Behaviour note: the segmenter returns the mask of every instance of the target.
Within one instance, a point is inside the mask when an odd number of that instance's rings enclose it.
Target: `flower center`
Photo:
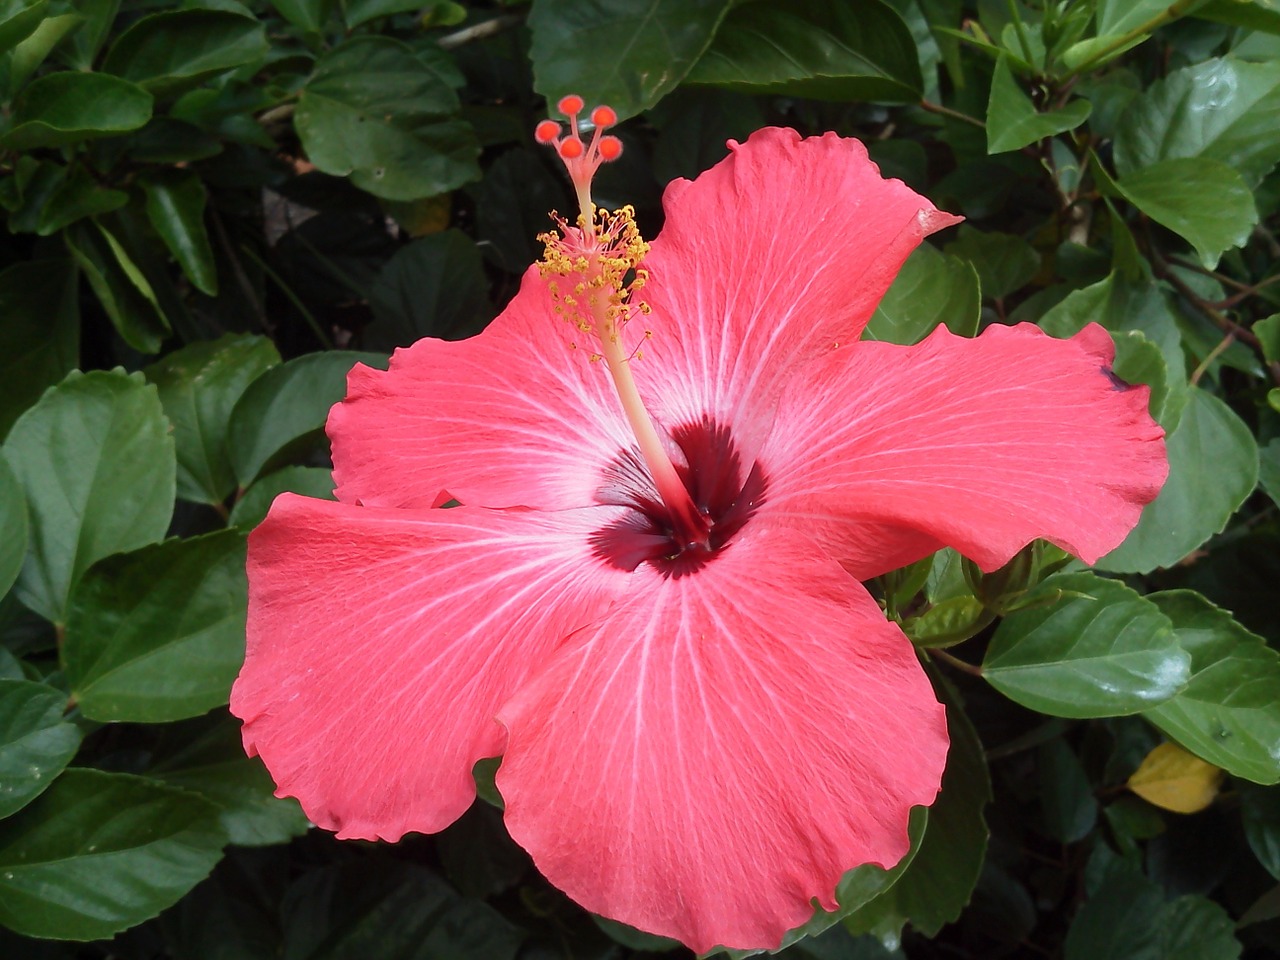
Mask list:
[[[596,210],[590,195],[590,182],[601,163],[618,158],[622,149],[620,140],[602,132],[617,121],[616,112],[602,105],[590,113],[595,132],[587,145],[578,134],[578,115],[585,105],[579,96],[567,96],[558,105],[569,121],[569,134],[560,137],[560,124],[549,119],[537,125],[535,138],[556,148],[573,182],[581,211],[575,226],[557,217],[558,230],[542,235],[546,253],[538,267],[556,304],[555,311],[592,339],[591,360],[605,363],[655,490],[664,507],[672,538],[684,550],[710,550],[713,519],[694,502],[689,490],[669,456],[639,394],[630,366],[633,359],[640,359],[639,341],[633,350],[626,345],[624,331],[630,320],[649,311],[634,295],[648,278],[640,264],[648,249],[634,224],[634,212],[628,207],[612,213]]]
[[[676,468],[691,499],[709,524],[705,543],[691,544],[682,541],[664,498],[659,496],[635,449],[620,451],[606,470],[605,481],[596,493],[601,504],[631,507],[631,514],[596,532],[591,539],[596,555],[615,568],[631,571],[647,562],[669,577],[678,577],[699,570],[730,542],[765,501],[769,481],[758,462],[745,471],[738,449],[727,429],[708,418],[698,423],[684,425],[672,431],[672,438],[684,454],[688,466]]]

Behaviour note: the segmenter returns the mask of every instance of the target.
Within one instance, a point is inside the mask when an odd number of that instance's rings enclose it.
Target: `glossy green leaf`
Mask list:
[[[1223,252],[1244,245],[1258,220],[1258,212],[1251,192],[1239,173],[1220,161],[1202,157],[1162,160],[1135,170],[1116,181],[1116,187],[1125,198],[1150,218],[1182,236],[1195,248],[1201,262],[1207,268],[1214,268]]]
[[[1113,876],[1094,893],[1075,917],[1066,939],[1064,960],[1237,960],[1242,946],[1233,934],[1233,921],[1222,907],[1202,897],[1186,896],[1166,903],[1161,887],[1139,874],[1125,873]]]
[[[77,0],[76,11],[83,19],[82,25],[68,38],[68,42],[60,51],[60,55],[71,69],[83,71],[91,70],[120,10],[121,0]]]
[[[1251,329],[1258,339],[1264,355],[1264,359],[1269,363],[1280,362],[1280,314],[1275,314],[1254,323]]]
[[[1005,233],[980,231],[965,224],[960,227],[955,239],[944,247],[945,254],[971,262],[979,277],[982,297],[999,299],[1019,289],[1029,282],[1039,268],[1040,259],[1034,248],[1021,237]]]
[[[930,808],[925,833],[913,861],[894,884],[848,919],[845,926],[854,932],[875,932],[888,916],[911,922],[912,927],[927,937],[936,936],[943,926],[958,919],[971,897],[987,852],[988,832],[984,812],[992,797],[991,780],[980,739],[954,694],[944,690],[940,693],[947,706],[947,724],[951,742],[939,797]]]
[[[46,15],[50,5],[49,0],[38,0],[28,3],[23,0],[9,0],[0,6],[0,53],[7,51],[31,34],[39,25]]]
[[[333,500],[334,485],[331,471],[325,468],[289,466],[264,476],[252,484],[237,501],[230,515],[230,524],[244,531],[252,530],[265,518],[272,503],[280,493],[290,492],[314,498]]]
[[[5,319],[0,325],[0,382],[4,382],[4,390],[0,392],[0,440],[7,433],[12,423],[50,386],[60,380],[79,363],[80,329],[76,267],[70,258],[52,258],[15,263],[0,272],[0,315]]]
[[[224,9],[197,9],[158,12],[136,21],[114,42],[102,65],[103,71],[130,80],[159,96],[172,95],[197,84],[209,77],[263,59],[269,51],[264,28],[254,17]]]
[[[204,221],[206,194],[203,183],[195,173],[167,170],[138,178],[146,197],[146,212],[151,223],[181,267],[185,275],[197,289],[210,296],[217,295],[217,275],[212,252]]]
[[[385,369],[386,355],[338,351],[305,355],[269,370],[253,382],[235,405],[228,425],[227,442],[232,465],[241,486],[248,486],[280,452],[296,442],[308,439],[324,426],[330,407],[346,395],[346,374],[357,361]]]
[[[1145,717],[1180,744],[1203,759],[1236,775],[1265,785],[1280,782],[1280,703],[1275,694],[1280,688],[1280,654],[1268,647],[1265,641],[1236,622],[1227,611],[1218,608],[1194,591],[1181,590],[1153,594],[1149,597],[1172,622],[1178,642],[1191,658],[1191,675],[1187,686],[1170,700],[1144,713]]]
[[[454,118],[460,104],[447,78],[405,44],[386,37],[357,37],[323,55],[300,96],[294,115],[295,128],[311,161],[325,173],[348,177],[359,188],[389,200],[409,200],[445,193],[479,177],[477,140],[469,124]]]
[[[13,102],[10,127],[0,138],[0,144],[10,150],[27,150],[43,147],[58,147],[75,144],[93,138],[114,135],[142,128],[151,117],[153,101],[151,93],[126,80],[105,74],[63,71],[48,74],[27,85]]]
[[[36,232],[41,236],[49,236],[84,218],[109,213],[127,204],[129,197],[126,192],[101,186],[84,166],[75,166],[54,191],[41,210]]]
[[[73,940],[101,939],[156,915],[205,877],[221,856],[226,837],[217,821],[218,808],[200,796],[125,774],[74,768],[63,773],[49,790],[10,819],[0,823],[0,923],[30,937]]]
[[[721,24],[709,49],[686,76],[686,83],[711,85],[747,93],[778,94],[837,101],[864,100],[911,103],[921,96],[923,84],[915,43],[907,26],[893,9],[878,0],[816,0],[800,5],[780,4],[764,0],[751,0],[734,6]]]
[[[212,341],[199,341],[171,354],[143,371],[148,381],[156,385],[165,413],[172,423],[178,463],[177,496],[196,502],[219,504],[236,489],[236,478],[227,449],[226,438],[231,411],[250,384],[259,376],[281,361],[275,346],[264,337],[231,334]]]
[[[22,488],[4,456],[0,452],[0,597],[6,593],[15,581],[23,564],[28,540],[28,525],[26,503]]]
[[[227,702],[230,687],[243,661],[246,611],[245,540],[238,531],[225,530],[190,539],[176,539],[99,561],[84,574],[72,593],[61,657],[71,691],[85,717],[100,721],[162,722],[197,716]]]
[[[46,790],[75,754],[81,741],[81,733],[75,725],[64,720],[63,715],[67,704],[65,694],[45,684],[16,679],[0,679],[0,819],[12,815]]]
[[[1114,155],[1117,171],[1123,177],[1143,167],[1169,159],[1204,157],[1225,163],[1235,169],[1252,188],[1280,161],[1280,63],[1253,63],[1221,57],[1178,70],[1153,84],[1126,112],[1117,132]]]
[[[61,233],[64,242],[117,331],[127,344],[143,353],[157,353],[171,330],[169,323],[160,308],[153,288],[115,236],[95,221],[81,221]]]
[[[1084,573],[1052,576],[1026,595],[1033,604],[1006,617],[999,626],[983,660],[983,675],[993,687],[1022,705],[1049,715],[1078,718],[1126,715],[1143,711],[1174,696],[1189,679],[1191,657],[1178,645],[1169,619],[1153,604],[1119,582]],[[1033,601],[1050,601],[1061,593],[1056,602],[1038,604]]]
[[[950,646],[972,637],[992,622],[993,618],[981,601],[971,596],[959,596],[943,600],[932,605],[925,611],[904,621],[903,630],[916,646],[924,648],[940,648]]]
[[[532,7],[528,21],[533,35],[530,54],[533,64],[535,90],[554,106],[565,94],[580,94],[588,100],[588,110],[600,103],[609,104],[623,120],[651,107],[677,86],[707,49],[731,4],[724,0],[542,0]]]
[[[974,336],[977,331],[981,305],[978,275],[970,263],[941,252],[930,244],[924,242],[909,256],[880,303],[863,333],[863,339],[912,344],[921,340],[941,324],[945,324],[952,332],[962,336]]]
[[[154,387],[147,386],[140,375],[117,372],[74,373],[50,391],[15,424],[4,445],[4,453],[26,493],[31,524],[30,551],[15,588],[22,603],[48,619],[62,623],[72,586],[93,563],[113,553],[135,549],[160,540],[167,528],[173,508],[175,467],[173,442]]]
[[[425,336],[447,339],[460,339],[477,333],[495,314],[488,296],[489,283],[484,273],[480,254],[475,242],[458,230],[452,229],[418,239],[397,251],[382,268],[370,292],[370,303],[375,319],[366,330],[365,344],[372,349],[389,351],[398,346],[407,346]]]
[[[1147,573],[1159,567],[1172,567],[1224,527],[1231,516],[1255,488],[1258,471],[1258,453],[1251,431],[1225,403],[1200,388],[1190,388],[1187,404],[1177,428],[1165,440],[1169,461],[1169,476],[1156,500],[1145,508],[1137,526],[1120,546],[1102,558],[1096,566],[1108,571]]]
[[[224,714],[212,722],[203,720],[174,729],[182,735],[176,750],[164,753],[148,771],[148,775],[169,785],[198,793],[217,805],[221,809],[220,821],[231,842],[239,846],[259,846],[282,843],[307,831],[309,824],[296,799],[274,797],[275,785],[262,762],[245,754],[238,721]]]
[[[1088,101],[1076,99],[1059,109],[1043,113],[1038,111],[1028,95],[1020,87],[1011,70],[1007,56],[1002,56],[997,63],[993,77],[987,112],[987,153],[994,154],[1017,150],[1036,142],[1075,129],[1087,119],[1092,110]]]
[[[272,6],[288,21],[306,33],[319,33],[329,19],[334,6],[333,0],[270,0]],[[356,26],[348,20],[348,26]],[[347,4],[348,8],[355,4]]]

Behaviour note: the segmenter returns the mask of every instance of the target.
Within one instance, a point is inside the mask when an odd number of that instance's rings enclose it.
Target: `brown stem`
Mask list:
[[[955,656],[942,649],[934,648],[928,650],[929,655],[948,664],[956,669],[973,676],[980,678],[984,676],[982,669]]]

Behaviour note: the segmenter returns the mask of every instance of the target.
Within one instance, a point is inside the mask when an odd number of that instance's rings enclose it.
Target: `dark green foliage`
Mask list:
[[[1167,432],[1171,476],[1130,537],[1091,570],[1042,542],[986,577],[949,549],[872,585],[919,649],[947,711],[953,746],[938,803],[912,815],[912,853],[892,871],[860,866],[841,882],[841,907],[789,935],[781,955],[797,960],[1055,957],[1072,960],[1250,960],[1280,955],[1280,513],[1280,5],[1274,0],[533,0],[529,2],[0,0],[0,487],[0,956],[201,960],[617,960],[691,956],[676,944],[586,913],[546,883],[504,830],[490,763],[477,770],[483,799],[441,835],[388,844],[342,843],[313,829],[244,750],[225,705],[245,644],[245,540],[281,491],[332,496],[322,427],[355,362],[385,366],[389,352],[422,336],[461,338],[479,331],[514,294],[554,210],[571,216],[571,194],[554,158],[530,137],[553,100],[571,91],[618,109],[624,158],[601,173],[597,200],[634,204],[647,237],[661,229],[660,189],[725,157],[725,141],[771,123],[862,138],[883,170],[969,220],[915,252],[871,321],[866,338],[914,344],[940,323],[965,336],[993,323],[1033,322],[1063,338],[1096,321],[1117,339],[1116,376],[1151,387],[1150,411]],[[1153,806],[1124,787],[1145,756],[1168,740],[1226,772],[1210,808],[1184,815]]]

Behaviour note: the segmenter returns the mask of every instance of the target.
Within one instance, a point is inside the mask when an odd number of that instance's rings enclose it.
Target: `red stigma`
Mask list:
[[[558,122],[549,119],[538,123],[535,129],[535,138],[539,143],[548,144],[555,142],[559,137],[561,130],[561,126]]]
[[[616,137],[611,136],[601,137],[598,149],[601,159],[606,162],[615,160],[622,154],[622,142]]]
[[[600,164],[615,160],[621,155],[623,146],[621,140],[615,136],[603,136],[604,131],[618,122],[617,111],[606,105],[598,105],[591,110],[590,120],[595,129],[588,144],[579,137],[577,117],[585,107],[584,99],[577,95],[568,95],[558,100],[557,109],[569,119],[570,132],[561,138],[561,123],[550,119],[542,121],[535,126],[534,137],[538,142],[555,147],[566,166],[576,188],[585,191]]]

